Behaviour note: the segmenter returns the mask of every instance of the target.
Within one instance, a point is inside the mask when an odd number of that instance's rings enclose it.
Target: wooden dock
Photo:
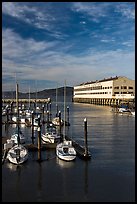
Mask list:
[[[79,158],[86,160],[90,159],[91,158],[91,154],[88,150],[87,154],[85,154],[85,148],[83,147],[75,141],[70,138],[71,137],[66,136],[67,141],[68,140],[71,140],[72,142],[72,144],[76,151],[78,156],[79,156]]]
[[[29,103],[30,100],[30,103],[50,103],[51,101],[49,97],[49,99],[47,98],[42,99],[41,97],[41,99],[37,99],[33,98],[34,99],[30,99],[24,98],[26,99],[21,98],[17,100],[20,102],[18,103]],[[16,103],[16,99],[12,99],[8,98],[10,99],[2,99],[2,103]]]

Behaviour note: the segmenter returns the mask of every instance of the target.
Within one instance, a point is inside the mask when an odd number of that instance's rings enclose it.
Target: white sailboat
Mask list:
[[[65,122],[64,123],[64,131],[63,138],[63,142],[62,142],[58,144],[57,143],[56,150],[56,155],[57,155],[59,159],[61,159],[65,161],[71,161],[75,159],[76,157],[76,151],[72,144],[72,141],[70,140],[66,140],[65,135]],[[65,115],[66,109],[65,103],[66,101],[66,82],[65,80],[64,93],[64,121],[67,121],[66,120],[66,113]]]
[[[22,145],[20,144],[18,144],[14,146],[8,151],[7,158],[11,163],[16,164],[21,164],[25,162],[28,158],[28,150]]]
[[[58,133],[56,128],[52,123],[48,125],[47,124],[46,133],[42,133],[41,135],[42,143],[45,144],[45,143],[48,144],[56,144],[60,142],[61,140],[61,135],[59,134]]]
[[[20,144],[19,126],[18,122],[17,121],[18,129],[17,140],[17,144],[12,147],[11,148],[8,152],[7,155],[7,159],[12,163],[17,165],[20,164],[24,163],[28,158],[28,151],[24,146]],[[16,82],[16,90],[17,96],[16,94],[17,106],[17,112],[19,118],[18,99],[18,85]]]
[[[59,117],[56,117],[52,119],[52,121],[53,125],[58,126],[60,126],[60,121],[61,123],[61,125],[62,127],[64,123],[62,119],[61,118],[61,122],[60,120]]]
[[[12,140],[14,144],[18,144],[18,135],[19,133],[20,140],[20,144],[24,144],[25,142],[25,137],[23,133],[20,129],[21,128],[18,127],[14,134],[11,135],[11,140]],[[19,128],[19,131],[18,129]]]
[[[44,134],[41,134],[42,142],[43,143],[53,143],[51,144],[56,143],[60,142],[61,138],[61,136],[56,133],[51,131],[52,132],[48,132]]]

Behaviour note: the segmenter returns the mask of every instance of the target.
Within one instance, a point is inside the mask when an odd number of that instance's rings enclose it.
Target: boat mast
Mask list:
[[[58,86],[57,84],[56,91],[56,117],[58,117]]]
[[[65,139],[65,128],[66,114],[66,81],[65,79],[64,90],[64,135],[63,133],[64,137],[64,141]]]
[[[19,86],[16,80],[16,100],[17,114],[17,123],[18,135],[17,139],[18,143],[18,147],[20,143],[19,130],[19,101],[18,97],[19,93]]]
[[[29,88],[29,111],[30,109],[30,86]]]
[[[35,80],[35,84],[36,92],[36,110],[37,108],[37,80]]]

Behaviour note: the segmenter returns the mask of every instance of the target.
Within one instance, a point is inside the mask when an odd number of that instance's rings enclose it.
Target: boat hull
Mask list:
[[[28,151],[24,146],[20,145],[16,145],[14,146],[8,151],[7,158],[11,163],[19,165],[17,164],[21,164],[25,162],[26,160],[27,162],[28,156]]]
[[[59,159],[66,161],[70,161],[75,160],[76,156],[76,152],[73,146],[72,145],[72,141],[65,141],[61,143],[59,143],[56,147],[56,155],[57,155]]]

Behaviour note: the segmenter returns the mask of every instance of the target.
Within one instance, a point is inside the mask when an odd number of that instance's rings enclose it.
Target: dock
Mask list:
[[[85,153],[85,148],[75,141],[70,138],[71,137],[65,136],[67,140],[71,140],[72,142],[72,144],[75,149],[77,153],[77,156],[82,159],[84,160],[88,160],[91,159],[91,152],[90,154],[89,149],[87,153]]]

